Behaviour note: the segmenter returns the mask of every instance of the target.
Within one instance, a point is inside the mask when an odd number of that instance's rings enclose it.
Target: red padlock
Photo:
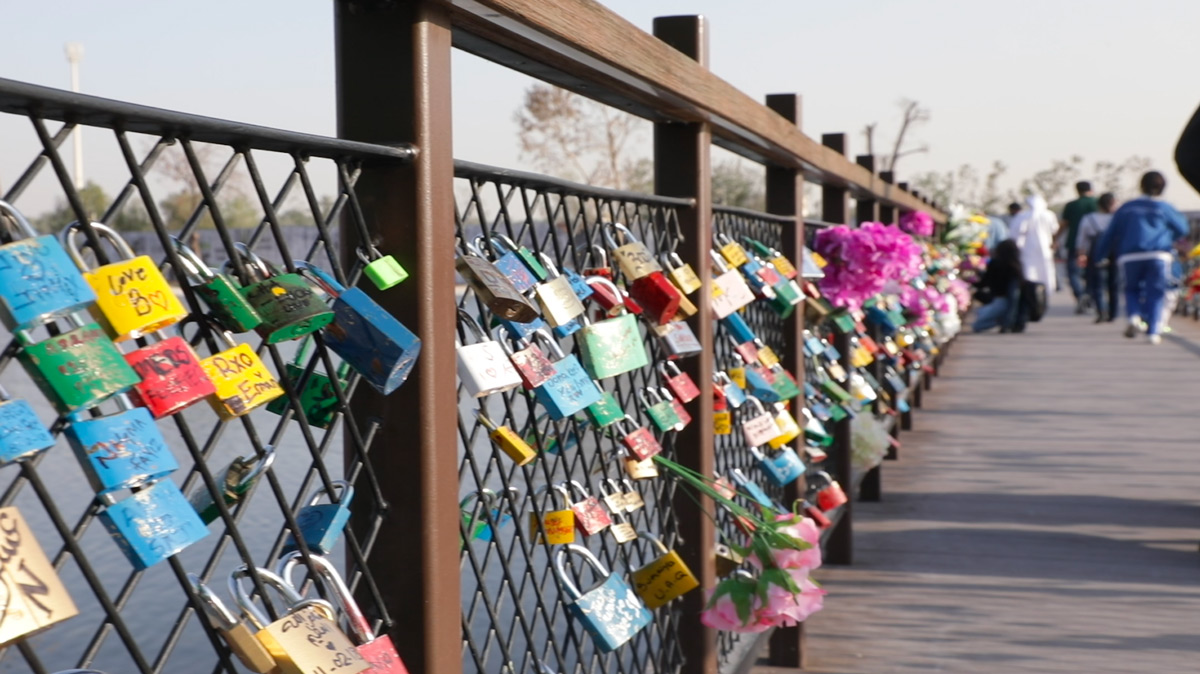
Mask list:
[[[570,508],[574,513],[576,529],[585,536],[593,535],[602,531],[612,525],[613,521],[610,515],[596,497],[589,494],[585,486],[578,481],[572,480],[569,484],[583,497],[581,501],[575,502]]]
[[[820,529],[826,529],[832,524],[831,520],[817,507],[807,501],[803,501],[803,508],[806,515],[813,520]]]
[[[200,359],[186,340],[179,336],[174,336],[138,349],[125,355],[126,362],[143,379],[128,392],[135,405],[146,407],[156,419],[176,413],[191,405],[207,398],[215,393],[215,385],[200,365]]]
[[[522,380],[525,389],[531,390],[540,386],[557,374],[557,368],[537,345],[527,340],[519,340],[517,344],[525,346],[514,352],[510,346],[506,336],[497,331],[496,338],[502,345],[509,358]]]
[[[684,403],[690,402],[700,396],[700,391],[692,378],[686,373],[680,370],[676,364],[668,361],[660,363],[659,370],[667,385],[678,399]]]
[[[604,311],[604,315],[596,318],[597,322],[607,317],[612,317],[618,314],[622,306],[632,314],[639,315],[643,312],[643,308],[627,294],[623,292],[612,280],[599,276],[589,276],[584,279],[593,289],[591,299],[596,301]]]
[[[587,259],[587,263],[593,266],[584,266],[582,273],[583,276],[597,276],[611,281],[613,277],[612,269],[609,265],[607,254],[602,246],[594,244],[590,248]]]
[[[682,296],[676,286],[669,281],[661,271],[656,271],[633,281],[629,289],[629,296],[645,309],[649,318],[659,325],[665,325],[673,320],[680,307]]]
[[[624,419],[615,422],[616,430],[622,434],[621,441],[638,461],[644,461],[660,453],[662,448],[655,436],[647,427],[638,425],[632,417],[626,415]],[[625,422],[629,422],[633,429],[627,432]]]
[[[823,512],[828,512],[848,502],[848,499],[841,485],[835,480],[825,471],[820,471],[816,475],[828,482],[825,486],[816,488],[816,504]]]

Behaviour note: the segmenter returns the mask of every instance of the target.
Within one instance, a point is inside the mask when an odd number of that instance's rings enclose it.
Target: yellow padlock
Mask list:
[[[748,256],[744,248],[738,243],[725,234],[720,233],[715,236],[721,256],[733,267],[737,268],[749,262]]]
[[[671,252],[663,256],[663,266],[668,270],[670,279],[680,291],[685,296],[699,290],[702,284],[691,265],[684,262],[677,253]]]
[[[647,608],[652,610],[664,605],[699,586],[699,581],[676,552],[667,548],[658,537],[651,533],[638,531],[638,537],[650,539],[662,554],[647,564],[631,573],[635,591],[645,604]]]
[[[0,606],[0,649],[17,639],[36,633],[77,615],[77,609],[51,563],[38,543],[16,506],[0,508],[0,553],[3,557],[0,566],[0,586],[6,590],[3,606]]]
[[[747,387],[746,375],[744,367],[732,367],[725,369],[730,379],[741,389],[746,389]]]
[[[731,412],[727,410],[715,411],[713,415],[714,423],[714,434],[719,435],[728,435],[732,434],[732,429],[733,421]]]
[[[101,223],[90,223],[98,237],[109,242],[123,259],[90,270],[83,259],[77,238],[84,233],[83,225],[74,221],[63,230],[61,237],[69,254],[97,296],[97,300],[90,311],[114,342],[138,338],[175,324],[187,317],[188,313],[152,259],[148,255],[137,256],[116,231]]]
[[[755,343],[758,349],[758,359],[760,364],[765,368],[770,369],[780,363],[780,359],[771,347],[762,342],[761,339],[756,339]]]
[[[662,268],[644,244],[638,240],[626,226],[620,223],[606,223],[603,229],[604,237],[613,257],[627,281],[631,282],[649,275],[655,272],[661,272]],[[618,241],[619,234],[623,238],[624,244]]]
[[[773,414],[775,423],[779,428],[781,434],[767,443],[772,449],[778,449],[786,445],[799,436],[803,432],[794,417],[784,405],[778,403],[774,404],[775,410]]]
[[[208,399],[210,405],[222,420],[228,420],[243,416],[285,394],[284,390],[276,379],[256,353],[248,344],[235,342],[231,334],[225,331],[213,330],[227,342],[230,348],[200,361],[200,366],[213,382],[215,391]]]
[[[874,362],[874,357],[866,347],[862,346],[858,339],[856,338],[851,341],[850,360],[853,367],[858,368],[863,368],[868,366]]]
[[[497,426],[481,411],[477,411],[477,418],[482,425],[489,430],[489,438],[518,465],[526,465],[537,457],[536,451],[512,430],[506,426]]]
[[[569,508],[572,504],[569,491],[564,485],[554,485],[553,490],[559,493],[563,500],[563,509],[546,512],[540,519],[537,512],[530,512],[530,531],[535,543],[539,543],[544,540],[551,545],[572,544],[575,540],[575,513]],[[543,540],[542,533],[543,528],[546,533]]]

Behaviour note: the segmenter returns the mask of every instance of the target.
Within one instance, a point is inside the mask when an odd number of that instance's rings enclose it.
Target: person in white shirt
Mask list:
[[[1056,288],[1056,277],[1054,257],[1052,250],[1054,237],[1059,227],[1058,217],[1048,209],[1045,199],[1041,196],[1034,194],[1027,198],[1028,209],[1016,215],[1010,225],[1010,235],[1020,248],[1026,280],[1045,284],[1047,298]]]
[[[1115,211],[1117,203],[1113,193],[1109,192],[1101,195],[1097,203],[1099,210],[1085,215],[1080,223],[1077,238],[1077,248],[1079,252],[1079,266],[1085,269],[1085,278],[1087,289],[1087,295],[1093,299],[1097,313],[1095,323],[1114,320],[1118,312],[1119,283],[1117,268],[1108,260],[1097,259],[1093,252],[1093,247],[1107,229]]]

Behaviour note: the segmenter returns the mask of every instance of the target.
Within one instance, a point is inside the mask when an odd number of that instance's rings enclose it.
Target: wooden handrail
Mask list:
[[[594,0],[437,0],[450,8],[455,47],[654,121],[707,122],[712,126],[714,142],[757,161],[799,169],[812,181],[849,190],[852,194],[906,210],[925,210],[941,223],[948,215],[896,185],[890,184],[836,151],[821,145],[771,110],[663,42],[640,29]]]

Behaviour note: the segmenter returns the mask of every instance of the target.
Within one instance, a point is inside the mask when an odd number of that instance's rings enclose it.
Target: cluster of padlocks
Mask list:
[[[180,467],[156,422],[205,400],[220,420],[236,419],[262,407],[281,415],[291,412],[313,426],[326,427],[341,407],[330,383],[333,375],[344,381],[352,370],[381,394],[390,394],[406,380],[420,352],[421,340],[360,289],[343,287],[330,273],[308,262],[294,262],[295,272],[284,272],[238,243],[235,258],[216,271],[176,238],[177,274],[200,302],[190,313],[150,256],[134,254],[117,232],[100,223],[69,224],[59,236],[39,235],[15,207],[0,201],[0,318],[16,338],[11,350],[60,418],[54,429],[65,435],[101,505],[98,517],[136,570],[149,568],[205,537],[219,514],[218,497],[232,507],[274,460],[274,449],[238,459],[214,475],[215,490],[203,485],[187,497],[168,476]],[[74,615],[72,602],[15,508],[0,510],[0,528],[27,563],[19,567],[5,559],[5,574],[23,567],[47,594],[26,608],[11,600],[0,623],[0,646]],[[287,616],[306,633],[324,635],[321,648],[343,663],[325,671],[359,672],[367,669],[380,640],[366,639],[356,620],[363,618],[343,591],[343,612],[359,638],[357,648],[337,627],[337,611],[322,602],[304,602]],[[55,445],[55,436],[41,423],[29,402],[4,395],[0,407],[0,464],[31,460]],[[319,489],[296,517],[308,550],[328,554],[348,520],[352,488],[336,481],[333,495]],[[257,672],[310,672],[293,664],[292,649],[273,646],[271,628],[237,595],[241,613],[260,629],[255,637],[273,659],[247,657],[243,660]],[[277,379],[249,344],[236,342],[234,335],[253,331],[268,344],[304,339],[295,362]],[[393,258],[372,251],[363,255],[364,273],[382,290],[396,285],[408,276]],[[315,335],[342,360],[338,372],[326,375],[300,365]],[[116,256],[112,263],[88,268],[81,249],[107,242]],[[227,611],[214,608],[214,625],[228,635],[242,622]],[[344,589],[330,566],[320,578],[332,593]],[[284,387],[296,392],[300,408],[289,406]],[[195,350],[206,341],[213,355],[201,358]],[[299,547],[289,538],[285,553]],[[275,579],[262,570],[258,579]]]

